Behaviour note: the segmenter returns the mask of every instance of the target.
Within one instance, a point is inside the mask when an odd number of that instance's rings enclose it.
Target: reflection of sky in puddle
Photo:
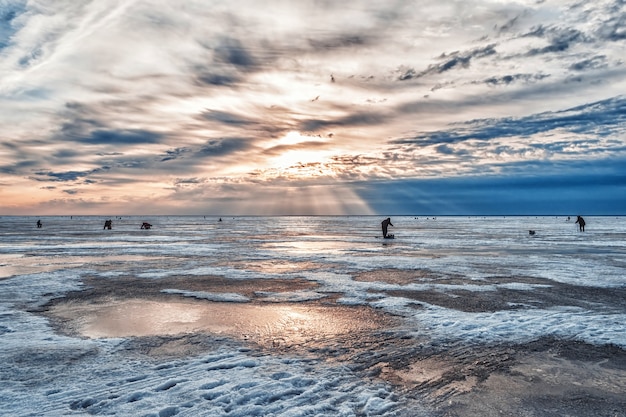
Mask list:
[[[241,304],[217,302],[177,301],[157,301],[137,299],[129,299],[105,304],[60,304],[51,309],[51,314],[66,320],[83,335],[92,338],[173,335],[177,334],[206,332],[253,340],[259,343],[295,344],[307,340],[374,329],[381,326],[381,319],[365,309],[342,307],[327,307],[275,304],[263,305]]]
[[[20,275],[32,274],[55,271],[57,270],[82,267],[88,264],[109,264],[113,262],[128,261],[138,261],[148,259],[155,259],[150,257],[131,255],[107,256],[26,256],[19,254],[0,254],[0,279]]]

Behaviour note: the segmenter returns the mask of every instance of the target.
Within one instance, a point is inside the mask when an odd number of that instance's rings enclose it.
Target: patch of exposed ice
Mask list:
[[[281,292],[276,292],[256,291],[255,295],[259,296],[263,301],[276,302],[300,302],[318,300],[326,297],[326,294],[322,294],[316,291],[312,291],[300,290],[301,291]]]
[[[199,299],[203,299],[211,301],[224,302],[247,302],[251,300],[247,297],[237,293],[218,293],[199,291],[193,291],[173,289],[164,289],[160,292],[171,294],[176,294],[181,295],[185,297],[189,297]]]

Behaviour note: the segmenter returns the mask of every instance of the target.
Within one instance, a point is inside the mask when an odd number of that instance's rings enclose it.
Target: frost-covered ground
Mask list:
[[[113,217],[113,230],[103,230],[104,217],[43,217],[43,229],[35,228],[36,217],[0,217],[0,354],[0,415],[105,415],[170,416],[174,415],[285,416],[316,415],[343,416],[528,415],[624,415],[626,384],[626,217],[589,217],[584,234],[566,217],[486,217],[392,218],[396,240],[380,238],[380,217],[264,217],[211,218],[197,217]],[[144,220],[154,224],[150,231],[138,228]]]

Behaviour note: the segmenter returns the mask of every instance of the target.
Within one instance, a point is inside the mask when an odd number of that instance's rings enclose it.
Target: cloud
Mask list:
[[[615,129],[621,129],[626,123],[626,96],[618,96],[612,98],[564,110],[541,113],[519,118],[481,119],[470,121],[454,127],[453,129],[421,134],[413,138],[393,139],[392,144],[418,144],[423,145],[444,143],[449,144],[472,140],[486,140],[516,136],[527,137],[541,133],[548,133],[557,129],[562,129],[581,134],[590,133],[601,136],[613,134]]]
[[[606,40],[612,42],[618,42],[626,40],[626,31],[624,31],[624,26],[626,22],[626,13],[624,10],[623,2],[619,1],[614,1],[608,8],[607,13],[603,22],[596,30],[597,37],[602,40]]]
[[[334,118],[322,119],[311,119],[300,122],[298,129],[305,132],[317,132],[322,128],[345,127],[368,126],[384,123],[385,119],[385,115],[379,113],[369,112],[355,111],[350,114]]]
[[[247,140],[242,138],[224,138],[220,139],[210,140],[197,151],[194,155],[201,157],[208,157],[223,156],[249,149],[250,146]]]
[[[106,166],[105,167],[84,171],[73,171],[59,172],[47,171],[43,170],[34,172],[34,176],[31,178],[37,181],[43,181],[66,182],[76,181],[81,178],[87,177],[94,174],[99,173],[106,171],[111,168]]]
[[[31,169],[37,167],[39,162],[31,159],[32,160],[13,161],[9,164],[4,165],[0,165],[0,172],[7,174],[11,174],[15,175],[20,173],[28,169]]]
[[[208,109],[200,114],[199,117],[202,120],[214,121],[228,125],[234,125],[239,126],[246,125],[255,124],[257,123],[253,120],[244,116],[234,113],[225,111]]]
[[[591,42],[590,38],[580,31],[572,28],[547,28],[540,26],[524,36],[528,36],[546,38],[549,43],[548,45],[540,48],[532,48],[527,53],[528,56],[550,53],[561,52],[565,51],[575,44],[586,42]]]
[[[603,55],[599,55],[591,58],[578,61],[570,65],[568,69],[575,71],[582,71],[599,69],[608,67],[607,58]]]
[[[90,132],[87,136],[75,138],[74,139],[80,142],[91,144],[114,145],[121,145],[150,144],[160,142],[162,138],[161,134],[154,132],[137,129],[115,130],[105,130],[103,129]]]
[[[551,176],[577,162],[595,171],[597,161],[619,160],[624,155],[625,98],[615,93],[625,90],[623,5],[617,1],[568,4],[549,2],[446,2],[427,0],[419,3],[367,0],[286,2],[269,0],[261,8],[252,0],[210,3],[192,0],[173,3],[151,0],[136,2],[50,1],[0,1],[0,122],[3,127],[0,158],[5,206],[29,205],[21,195],[35,195],[43,202],[32,210],[78,206],[90,211],[102,207],[141,208],[160,201],[173,211],[205,208],[194,199],[221,193],[220,208],[248,200],[252,211],[260,194],[275,197],[299,187],[308,189],[307,202],[313,203],[313,190],[339,200],[353,185],[365,190],[369,181],[409,184],[431,178],[522,176],[544,169]],[[371,212],[367,200],[350,206]],[[299,143],[285,141],[292,131],[299,135]],[[39,193],[42,184],[64,184]],[[458,193],[456,182],[440,182]],[[377,202],[377,194],[363,193]]]
[[[483,80],[484,83],[492,86],[503,85],[508,85],[513,83],[519,81],[527,83],[530,82],[539,81],[545,78],[549,77],[549,75],[543,74],[515,74],[511,75],[506,75],[498,77],[491,77]]]
[[[176,185],[189,184],[201,184],[206,181],[205,180],[198,178],[179,178],[174,181],[175,186]]]
[[[202,70],[198,72],[195,78],[199,84],[206,84],[212,86],[231,86],[236,84],[242,80],[238,75],[232,74],[222,74],[210,72],[207,70]]]
[[[220,39],[218,45],[213,49],[217,61],[220,62],[244,69],[254,68],[257,64],[255,60],[250,53],[242,44],[238,39],[227,37]]]
[[[424,77],[433,74],[440,74],[455,69],[468,69],[472,60],[487,57],[497,53],[495,44],[490,44],[485,46],[462,52],[457,51],[450,53],[444,53],[439,56],[440,63],[430,65],[425,70],[418,72],[412,68],[401,68],[398,80],[403,81]]]

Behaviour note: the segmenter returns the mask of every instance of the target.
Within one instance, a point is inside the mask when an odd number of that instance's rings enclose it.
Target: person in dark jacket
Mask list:
[[[576,220],[575,224],[579,224],[579,230],[582,232],[584,232],[585,226],[585,221],[581,216],[577,216],[577,220]]]
[[[388,226],[393,226],[393,224],[391,222],[390,218],[386,218],[388,219],[383,220],[381,224],[382,228],[383,237],[386,238],[389,236],[387,234]]]

